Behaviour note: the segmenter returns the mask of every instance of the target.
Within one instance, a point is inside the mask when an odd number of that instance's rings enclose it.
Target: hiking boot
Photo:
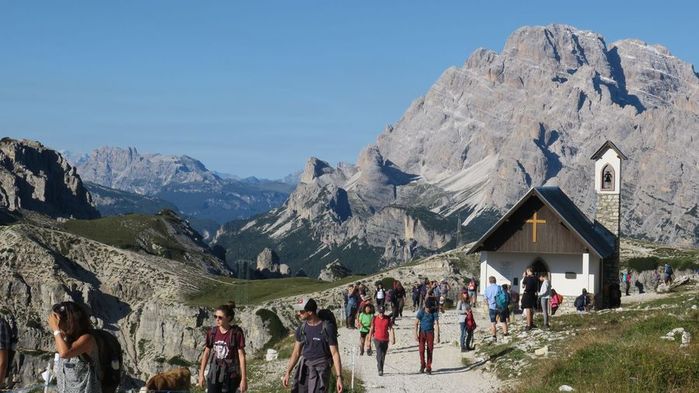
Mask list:
[[[423,367],[421,367],[419,371],[420,374],[421,372],[421,374],[425,372],[425,368]]]
[[[461,347],[461,351],[462,353],[467,351],[467,348],[465,347]]]
[[[432,374],[432,371],[429,367],[426,371],[427,374],[430,375]]]
[[[383,376],[383,372],[381,369],[378,373],[379,376]]]

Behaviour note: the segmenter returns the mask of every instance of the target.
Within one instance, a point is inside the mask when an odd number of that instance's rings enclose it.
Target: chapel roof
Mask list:
[[[615,254],[615,237],[599,223],[591,221],[570,199],[559,187],[554,186],[532,187],[507,213],[484,234],[466,253],[472,253],[484,250],[484,245],[488,240],[501,226],[506,224],[511,216],[527,201],[534,196],[554,212],[569,229],[573,231],[582,242],[593,252],[603,259]]]

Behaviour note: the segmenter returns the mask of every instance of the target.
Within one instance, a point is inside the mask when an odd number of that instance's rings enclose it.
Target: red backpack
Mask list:
[[[470,309],[466,314],[466,326],[469,331],[475,330],[476,326],[477,326],[474,318],[473,313]]]

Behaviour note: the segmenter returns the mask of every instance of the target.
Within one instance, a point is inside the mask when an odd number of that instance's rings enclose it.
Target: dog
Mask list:
[[[191,373],[189,369],[185,368],[176,368],[156,374],[148,380],[145,386],[145,391],[189,391],[191,384]]]

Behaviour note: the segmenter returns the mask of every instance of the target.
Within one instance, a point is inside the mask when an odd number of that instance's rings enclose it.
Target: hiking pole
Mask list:
[[[354,391],[355,368],[355,362],[356,346],[353,346],[352,353],[352,362],[351,381],[351,391]]]

